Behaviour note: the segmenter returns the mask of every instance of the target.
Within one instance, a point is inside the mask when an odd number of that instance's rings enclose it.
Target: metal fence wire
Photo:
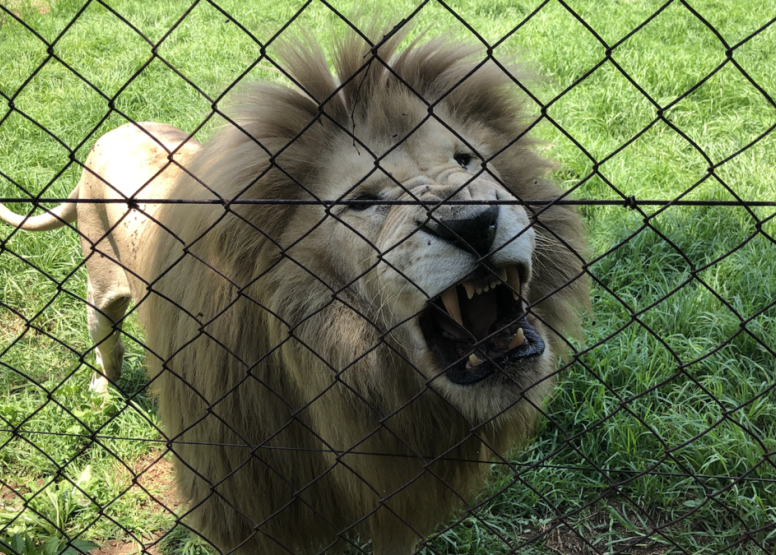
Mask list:
[[[476,12],[438,0],[421,2],[370,34],[368,18],[349,18],[325,0],[308,0],[276,19],[273,33],[260,36],[230,4],[203,0],[169,8],[175,15],[160,29],[138,23],[144,10],[100,0],[54,4],[62,24],[44,33],[35,18],[52,17],[47,3],[0,4],[0,47],[23,77],[0,78],[2,142],[13,146],[22,134],[57,153],[26,155],[3,146],[1,203],[21,215],[14,226],[0,226],[0,340],[3,395],[0,417],[0,551],[33,553],[33,543],[84,552],[99,544],[103,552],[418,553],[776,553],[776,366],[772,181],[762,191],[737,185],[768,169],[776,110],[768,56],[746,68],[739,55],[761,37],[774,37],[775,9],[732,43],[696,2],[672,0],[640,10],[640,20],[614,42],[588,3],[548,0],[508,12],[507,30],[494,41],[469,19]],[[689,21],[695,33],[711,33],[719,59],[666,100],[631,71],[624,49],[668,17]],[[550,95],[537,92],[550,81],[526,81],[506,55],[547,18],[564,18],[571,34],[592,44],[591,64]],[[685,102],[725,78],[752,93],[751,108],[769,121],[720,156],[691,125]],[[182,29],[201,24],[203,16],[224,26],[257,54],[219,90],[189,74],[199,61],[164,53]],[[580,90],[606,89],[608,80],[626,80],[631,101],[643,107],[627,139],[604,150],[561,107]],[[61,52],[98,14],[125,34],[104,41],[141,41],[146,58],[116,83],[92,77],[88,63]],[[668,140],[680,145],[682,163],[704,171],[651,198],[609,172],[631,148],[653,139],[657,163]],[[31,94],[46,95],[38,80],[55,66],[99,113],[82,133],[45,115],[46,103],[29,110]],[[185,133],[137,120],[151,79],[183,81],[190,104],[169,110],[190,123]],[[163,194],[144,186],[127,195],[104,175],[132,176],[142,143],[160,160],[142,181],[188,179],[190,196]],[[351,36],[359,55],[350,59],[301,61],[288,51],[315,54],[307,39],[318,31],[303,20],[314,9],[333,36]],[[577,173],[560,159],[561,191],[531,172],[547,142],[524,147],[528,132],[553,138],[578,156]],[[402,175],[401,153],[425,151],[430,129],[456,147],[446,168]],[[431,19],[454,23],[460,31],[424,61],[398,55]],[[224,108],[226,96],[257,75],[287,87],[256,89],[245,102],[265,102],[255,122]],[[334,137],[356,158],[299,162],[318,137]],[[216,121],[227,125],[228,151],[203,147],[211,162],[188,163]],[[465,64],[440,55],[458,39],[478,47]],[[86,165],[86,153],[96,141],[115,166]],[[578,317],[568,308],[590,283],[593,305]],[[166,245],[166,255],[131,233],[151,227]],[[506,157],[529,166],[523,183],[503,183],[512,170]],[[206,180],[242,158],[226,189]],[[536,116],[517,122],[487,119],[511,107]],[[325,171],[360,176],[352,182],[321,188]],[[50,214],[48,228],[69,227],[43,236],[24,231]],[[42,53],[37,58],[11,41],[19,32]],[[585,218],[589,251],[576,236],[577,213]],[[581,318],[584,340],[557,324]],[[484,89],[498,86],[525,100],[520,105]],[[354,70],[327,83],[329,63]],[[467,110],[480,116],[477,129],[455,119]],[[426,274],[452,276],[446,283],[418,279],[421,264]],[[433,63],[445,65],[431,84],[423,80]],[[42,165],[51,169],[43,183],[28,176]],[[78,197],[62,194],[85,172]],[[56,208],[64,202],[78,210],[78,220]],[[747,159],[743,177],[726,169]],[[495,151],[484,145],[513,131]],[[256,137],[257,122],[277,128]],[[95,54],[94,64],[124,63]],[[86,258],[79,259],[73,238],[80,239]],[[357,127],[371,117],[374,130]]]

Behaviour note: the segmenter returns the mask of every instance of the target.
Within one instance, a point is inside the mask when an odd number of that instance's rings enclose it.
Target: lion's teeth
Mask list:
[[[489,286],[487,285],[483,288],[483,292],[488,292],[489,290]]]
[[[476,290],[476,294],[482,294],[483,290],[482,288],[477,288]]]
[[[478,366],[483,362],[473,353],[469,355],[469,364],[474,367]]]
[[[512,288],[513,292],[513,296],[515,300],[520,300],[518,293],[520,292],[521,285],[520,281],[519,272],[515,266],[509,266],[507,269],[507,281],[508,285]]]
[[[470,282],[464,282],[463,285],[464,288],[467,296],[469,300],[472,299],[475,293],[475,289],[474,285]]]
[[[455,286],[445,291],[441,294],[441,298],[444,305],[448,312],[459,325],[463,326],[456,288]]]
[[[506,267],[502,267],[499,271],[499,279],[501,283],[506,283],[508,278],[507,274],[507,270]]]
[[[508,350],[511,350],[522,345],[525,340],[523,328],[519,328],[517,332],[511,341],[508,347]]]

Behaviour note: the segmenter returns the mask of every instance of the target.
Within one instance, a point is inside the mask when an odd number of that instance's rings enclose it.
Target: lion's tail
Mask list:
[[[75,222],[77,218],[77,203],[64,202],[46,213],[34,217],[22,216],[11,211],[0,203],[0,220],[25,231],[46,231],[56,229],[68,224]],[[79,186],[76,186],[67,199],[78,198],[79,192]]]

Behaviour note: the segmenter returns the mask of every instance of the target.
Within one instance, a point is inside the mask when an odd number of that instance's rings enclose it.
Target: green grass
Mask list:
[[[514,459],[521,473],[494,466],[495,481],[481,508],[431,542],[436,553],[502,554],[530,539],[539,536],[519,553],[573,553],[580,535],[604,553],[624,548],[623,539],[647,535],[651,526],[678,521],[638,543],[648,552],[712,553],[732,544],[729,553],[776,552],[776,510],[776,428],[776,325],[776,247],[773,208],[685,207],[629,209],[595,206],[582,209],[591,232],[594,313],[586,318],[585,352],[563,374],[537,438]],[[731,191],[747,200],[775,200],[776,132],[728,160],[776,122],[774,105],[731,63],[691,93],[676,101],[727,58],[721,41],[679,1],[614,50],[611,59],[567,93],[556,97],[605,59],[605,48],[558,1],[550,1],[534,18],[495,49],[496,57],[520,51],[546,79],[529,85],[534,96],[551,104],[547,115],[573,138],[574,142],[547,119],[537,125],[536,134],[546,140],[545,153],[561,163],[556,176],[580,198],[674,198],[691,189],[686,199],[732,200]],[[3,491],[0,525],[8,533],[37,527],[32,509],[50,516],[66,501],[67,483],[92,470],[86,491],[96,503],[81,497],[64,522],[69,532],[101,544],[130,536],[150,543],[173,526],[174,516],[132,483],[131,474],[151,466],[161,454],[153,399],[145,393],[141,345],[128,340],[122,387],[138,394],[130,404],[117,396],[98,400],[86,392],[89,373],[82,361],[93,362],[82,302],[86,284],[75,234],[64,231],[40,234],[20,234],[0,226],[0,257],[0,428],[21,426],[19,437],[0,431],[0,478],[23,493],[31,509]],[[57,61],[51,60],[20,90],[47,56],[45,45],[4,12],[0,14],[0,90],[16,107],[67,143],[81,162],[98,136],[130,119],[161,121],[194,132],[210,112],[210,103],[158,59],[151,61],[151,47],[107,9],[93,1],[55,45],[54,52],[114,101],[117,112],[109,113],[108,101]],[[253,63],[261,49],[239,29],[237,22],[263,41],[275,34],[304,3],[218,1],[234,22],[203,1],[165,40],[157,52],[214,100]],[[65,197],[80,177],[65,148],[15,111],[0,126],[0,170],[30,192]],[[690,4],[734,46],[775,16],[772,0],[690,0]],[[610,45],[618,42],[663,4],[654,0],[566,1]],[[447,3],[488,41],[496,42],[540,3],[536,0],[462,0]],[[106,2],[151,40],[159,41],[191,5],[191,0],[111,0]],[[776,97],[776,24],[735,49],[733,58],[771,98]],[[58,37],[85,2],[0,0],[48,41]],[[346,26],[322,4],[313,2],[294,26],[322,34],[341,33]],[[468,33],[449,12],[432,2],[417,16],[418,28]],[[165,553],[195,554],[207,551],[205,544],[179,527],[158,547]],[[161,460],[148,470],[147,490],[173,510]],[[655,119],[656,109],[616,66],[666,110],[664,118],[612,156]],[[0,198],[26,194],[0,177]],[[397,14],[407,15],[415,4],[405,0],[393,3]],[[354,1],[332,4],[345,15],[357,12]],[[219,121],[212,117],[197,135],[205,140]],[[278,76],[254,67],[245,80]],[[142,340],[142,331],[131,318],[125,330]],[[107,438],[95,443],[82,436],[92,430]],[[0,118],[9,110],[0,101]]]

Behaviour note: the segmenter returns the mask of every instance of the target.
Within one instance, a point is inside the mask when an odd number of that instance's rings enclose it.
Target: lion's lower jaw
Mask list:
[[[460,385],[449,380],[441,370],[437,370],[428,380],[428,386],[443,397],[454,407],[475,427],[489,424],[497,427],[513,425],[514,421],[518,420],[526,425],[526,430],[531,426],[535,418],[535,414],[541,406],[545,398],[551,394],[555,381],[552,372],[555,366],[556,358],[548,343],[543,354],[521,368],[513,369],[508,373],[504,374],[497,371],[480,381],[472,384]],[[428,353],[423,359],[426,368],[436,368],[432,354]]]

